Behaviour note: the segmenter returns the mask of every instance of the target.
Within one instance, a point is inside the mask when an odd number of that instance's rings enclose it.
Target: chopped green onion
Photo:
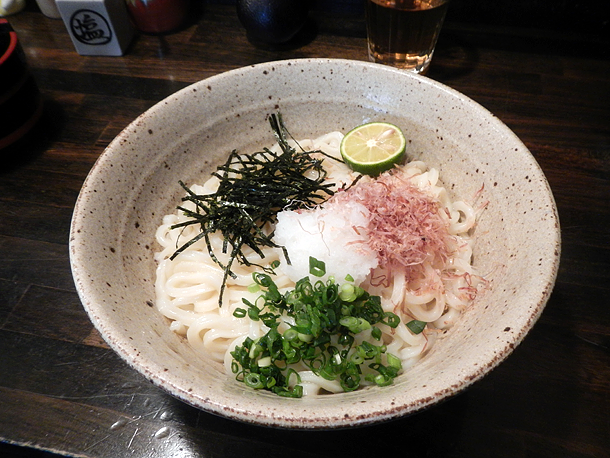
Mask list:
[[[351,316],[340,319],[340,324],[348,328],[352,333],[356,334],[363,331],[371,328],[371,324],[366,320],[362,318],[359,318]]]
[[[427,324],[428,323],[423,321],[417,320],[413,320],[406,323],[406,325],[409,330],[415,334],[420,334],[424,329]]]
[[[402,370],[402,363],[400,359],[394,355],[388,352],[387,357],[387,361],[389,366],[394,368],[398,370]]]
[[[354,353],[351,357],[351,361],[355,364],[359,365],[363,363],[365,360],[363,356],[360,353],[356,352],[358,353]]]
[[[372,372],[367,370],[366,380],[381,386],[390,385],[402,369],[400,358],[387,352],[387,348],[381,341],[382,331],[375,325],[384,324],[394,327],[401,321],[397,315],[383,310],[379,296],[372,296],[363,289],[352,284],[337,285],[332,278],[325,283],[319,280],[312,284],[308,276],[299,280],[293,289],[282,294],[268,274],[253,274],[254,282],[261,287],[261,296],[253,303],[244,299],[243,303],[248,306],[247,312],[242,309],[236,309],[235,316],[261,320],[269,327],[268,333],[256,340],[247,338],[231,352],[233,359],[231,368],[237,379],[256,389],[264,389],[284,397],[302,397],[303,391],[299,375],[290,365],[300,363],[325,379],[338,381],[344,391],[353,391],[360,387],[363,374],[361,366],[367,362]],[[355,335],[370,329],[371,338],[356,345]],[[313,267],[320,268],[318,261],[313,258]],[[283,333],[278,330],[280,325],[288,327]],[[323,263],[319,272],[325,270]]]
[[[314,337],[314,336],[310,334],[298,333],[298,339],[302,342],[303,342],[307,343],[312,341]]]
[[[324,276],[326,272],[326,268],[325,263],[324,261],[317,260],[317,259],[311,256],[309,258],[309,268],[310,274],[314,275],[315,276],[320,277]]]
[[[247,310],[242,308],[236,308],[233,313],[233,316],[237,318],[244,318],[247,314]]]
[[[400,322],[400,320],[398,316],[393,313],[389,312],[386,312],[385,315],[386,321],[384,323],[393,328],[396,328]]]
[[[244,379],[244,383],[248,386],[255,389],[259,389],[264,387],[265,386],[260,374],[252,372],[248,374],[247,374]]]
[[[294,341],[295,340],[299,338],[299,333],[293,328],[289,328],[291,329],[286,330],[283,335],[283,339],[288,342]]]
[[[376,340],[380,340],[382,335],[382,334],[381,330],[377,327],[373,327],[371,332],[371,336]]]
[[[239,366],[235,360],[233,360],[231,364],[231,369],[233,373],[237,374],[239,371]]]
[[[257,283],[253,283],[249,285],[247,289],[248,291],[249,292],[254,294],[260,291],[260,287]]]
[[[271,365],[272,361],[271,356],[267,356],[263,358],[260,358],[257,363],[259,367],[267,367]]]
[[[250,307],[248,310],[248,316],[251,320],[255,321],[259,321],[259,310],[255,307]]]
[[[352,302],[357,298],[356,291],[356,287],[352,284],[346,283],[341,286],[339,295],[342,300],[348,302]]]
[[[391,384],[392,384],[393,378],[386,375],[378,374],[374,379],[375,383],[379,386],[387,386]]]

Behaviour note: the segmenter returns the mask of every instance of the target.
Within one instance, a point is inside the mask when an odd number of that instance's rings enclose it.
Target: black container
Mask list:
[[[7,20],[0,18],[0,150],[14,143],[29,132],[41,116],[43,109],[43,103],[41,95],[35,82],[29,71],[24,54],[19,44],[16,32],[11,27]]]
[[[303,27],[307,19],[310,0],[237,0],[237,14],[240,21],[246,30],[248,39],[255,44],[279,45],[291,41]]]

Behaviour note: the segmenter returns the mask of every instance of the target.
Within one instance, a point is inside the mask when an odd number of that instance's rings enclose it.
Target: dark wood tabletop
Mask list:
[[[89,320],[77,296],[69,265],[68,234],[73,208],[84,179],[105,146],[139,114],[172,93],[192,83],[228,70],[270,60],[304,57],[367,59],[363,16],[339,11],[312,12],[306,32],[295,46],[273,50],[252,46],[231,5],[210,5],[194,10],[190,23],[180,31],[162,36],[140,34],[123,57],[85,57],[76,53],[62,21],[46,18],[34,7],[9,18],[46,104],[42,119],[29,136],[0,154],[0,457],[69,455],[91,457],[265,457],[364,456],[531,457],[609,457],[610,449],[610,43],[607,32],[471,22],[448,17],[428,76],[457,90],[489,109],[524,141],[546,174],[557,203],[562,227],[562,258],[556,285],[546,309],[530,334],[505,362],[469,389],[445,402],[413,416],[361,429],[318,432],[277,430],[243,424],[204,413],[169,396],[129,367],[106,345]]]

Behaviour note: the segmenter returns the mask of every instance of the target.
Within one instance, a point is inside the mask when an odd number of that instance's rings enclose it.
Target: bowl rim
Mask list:
[[[447,389],[407,406],[398,405],[359,418],[338,416],[332,419],[322,416],[318,419],[294,420],[254,413],[227,405],[217,405],[192,394],[170,382],[149,369],[123,345],[106,335],[104,322],[95,312],[100,305],[95,302],[95,293],[82,280],[87,273],[76,248],[79,237],[79,228],[82,224],[87,203],[87,191],[99,170],[99,164],[111,155],[128,133],[133,131],[143,116],[152,116],[172,99],[177,99],[184,96],[195,87],[200,87],[250,71],[262,71],[280,67],[294,67],[312,64],[325,64],[356,65],[377,70],[398,73],[417,80],[444,92],[477,110],[514,142],[518,142],[544,180],[544,174],[532,154],[516,135],[498,118],[478,103],[450,87],[429,78],[378,64],[347,59],[317,58],[300,58],[266,62],[229,70],[196,82],[172,94],[155,104],[127,125],[110,143],[96,161],[86,178],[75,205],[70,228],[70,261],[77,290],[82,303],[91,320],[109,346],[129,365],[166,392],[187,403],[210,413],[247,423],[290,429],[331,429],[375,424],[418,412],[462,391],[483,377],[505,360],[522,341],[540,316],[549,298],[556,280],[561,246],[558,214],[553,195],[547,181],[548,193],[553,209],[556,230],[553,235],[556,249],[545,284],[535,299],[536,304],[527,320],[527,326],[523,327],[487,365],[480,365]]]

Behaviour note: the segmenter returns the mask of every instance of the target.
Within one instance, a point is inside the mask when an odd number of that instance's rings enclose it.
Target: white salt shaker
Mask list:
[[[56,4],[77,52],[82,55],[109,56],[122,56],[134,36],[134,28],[130,20],[124,0],[57,0]]]

